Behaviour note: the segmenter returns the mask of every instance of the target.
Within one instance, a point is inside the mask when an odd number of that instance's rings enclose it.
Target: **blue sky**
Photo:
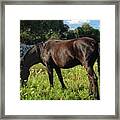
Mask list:
[[[90,24],[93,28],[100,29],[100,21],[98,20],[64,20],[64,24],[66,24],[71,28],[69,29],[73,29],[73,30],[78,27],[82,26],[82,24],[86,23]]]

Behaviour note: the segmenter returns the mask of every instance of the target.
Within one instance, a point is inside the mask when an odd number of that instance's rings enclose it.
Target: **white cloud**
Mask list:
[[[80,20],[80,23],[90,23],[90,20]]]
[[[67,22],[70,24],[82,24],[86,22],[86,23],[90,23],[90,20],[68,20]]]
[[[69,24],[79,24],[80,22],[80,20],[71,20],[67,21]]]

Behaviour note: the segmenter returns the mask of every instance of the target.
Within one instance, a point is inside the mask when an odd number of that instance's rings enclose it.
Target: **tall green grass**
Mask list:
[[[73,68],[69,69],[61,69],[62,71],[62,75],[64,79],[64,82],[67,88],[68,89],[62,89],[60,82],[57,76],[55,70],[54,73],[54,87],[52,88],[50,88],[50,86],[47,72],[45,67],[41,64],[36,64],[30,68],[30,75],[27,84],[27,86],[20,87],[20,99],[23,100],[92,100],[95,98],[91,95],[90,97],[89,94],[89,81],[88,79],[86,70],[81,66],[79,65]],[[94,69],[97,75],[98,76],[97,62],[94,66]],[[99,83],[99,78],[98,80],[98,85]]]

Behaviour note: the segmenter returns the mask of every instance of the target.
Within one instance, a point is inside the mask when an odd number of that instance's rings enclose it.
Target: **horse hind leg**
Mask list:
[[[93,66],[88,66],[86,67],[88,74],[88,76],[90,84],[90,94],[93,94],[95,98],[95,99],[99,100],[100,99],[99,94],[98,85],[97,81],[97,77],[93,69]]]

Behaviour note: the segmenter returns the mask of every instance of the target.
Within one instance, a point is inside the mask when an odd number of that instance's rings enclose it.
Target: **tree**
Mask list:
[[[84,23],[81,27],[79,27],[76,29],[75,29],[77,32],[77,36],[82,37],[89,37],[93,38],[99,42],[100,40],[100,33],[99,29],[96,29],[89,25],[88,23]]]
[[[69,30],[69,26],[68,25],[63,23],[63,20],[21,20],[20,23],[20,39],[21,43],[30,43],[28,44],[36,43],[41,41],[45,41],[49,39],[63,39],[61,40],[72,39],[82,37],[91,37],[98,41],[100,41],[100,33],[99,29],[97,29],[93,28],[90,24],[86,23],[85,23],[80,27],[79,27],[74,30]]]
[[[39,39],[41,41],[46,40],[52,38],[56,38],[57,36],[57,40],[58,39],[62,38],[62,34],[67,31],[68,31],[69,27],[68,25],[64,24],[62,20],[21,20],[20,23],[20,38],[21,42],[29,42],[34,40],[38,40]]]
[[[76,38],[75,31],[73,30],[69,30],[67,33],[67,37],[66,35],[67,39],[72,39]]]

